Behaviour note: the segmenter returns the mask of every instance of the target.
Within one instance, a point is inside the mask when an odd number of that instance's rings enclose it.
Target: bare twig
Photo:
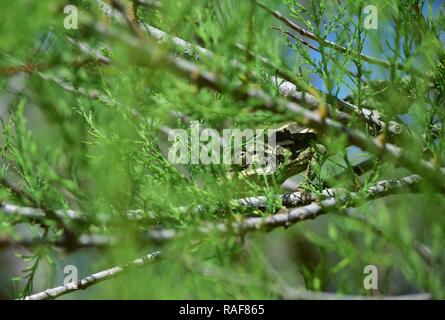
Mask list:
[[[11,247],[19,247],[32,248],[38,246],[49,246],[64,249],[71,252],[79,249],[88,248],[93,248],[97,249],[102,248],[111,248],[119,243],[119,236],[100,234],[82,234],[77,237],[77,240],[74,246],[68,244],[66,238],[63,236],[59,238],[53,239],[38,237],[32,237],[21,235],[16,240],[16,237],[12,237],[0,236],[0,248]],[[166,229],[152,228],[136,236],[135,240],[145,243],[163,243],[172,240],[177,236],[177,232],[172,229]]]
[[[89,287],[97,284],[109,279],[114,278],[134,268],[141,267],[152,263],[156,261],[160,258],[161,253],[160,251],[156,251],[145,256],[124,264],[96,273],[90,275],[76,282],[56,287],[25,297],[24,300],[50,300],[79,290],[83,290]]]
[[[83,53],[90,56],[95,57],[98,62],[102,64],[107,65],[110,63],[110,59],[104,56],[100,51],[93,49],[87,44],[83,42],[77,41],[74,39],[70,37],[68,37],[68,41],[72,43],[74,45]]]
[[[331,197],[321,201],[316,201],[304,206],[288,210],[283,213],[279,213],[266,217],[253,217],[245,219],[241,221],[204,226],[201,230],[208,233],[210,229],[221,232],[232,232],[244,234],[245,233],[258,230],[269,230],[280,227],[287,227],[303,220],[314,219],[332,209],[339,206],[345,205],[352,206],[359,200],[363,198],[356,193],[352,193],[343,191],[332,190]],[[380,182],[368,189],[366,195],[364,196],[365,200],[371,200],[399,192],[405,191],[417,186],[421,179],[417,174],[399,179],[393,179]]]
[[[30,237],[20,236],[20,239],[2,236],[0,238],[0,248],[11,247],[18,247],[33,248],[39,246],[48,246],[62,248],[66,248],[70,251],[83,248],[94,248],[96,249],[104,247],[109,247],[116,243],[115,239],[104,235],[88,234],[77,236],[77,240],[74,247],[68,244],[65,237],[58,239],[50,239],[47,237]]]
[[[0,205],[0,210],[6,214],[19,217],[21,218],[38,220],[39,219],[45,218],[45,214],[42,209],[30,207],[20,206],[10,203],[2,202]],[[55,213],[62,219],[66,218],[74,220],[82,219],[82,214],[76,211],[72,210],[56,210]]]

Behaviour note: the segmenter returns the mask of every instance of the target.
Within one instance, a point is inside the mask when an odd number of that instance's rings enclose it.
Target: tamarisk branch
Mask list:
[[[56,287],[34,294],[25,297],[24,300],[51,300],[59,297],[79,290],[83,290],[89,287],[120,275],[131,270],[131,269],[148,265],[158,260],[161,255],[161,251],[156,251],[145,256],[124,264],[105,270],[92,274],[78,281],[78,282]]]

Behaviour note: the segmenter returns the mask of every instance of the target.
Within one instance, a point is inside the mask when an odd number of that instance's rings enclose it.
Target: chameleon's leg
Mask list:
[[[323,145],[319,144],[318,144],[311,147],[312,157],[308,162],[307,167],[304,174],[304,179],[303,184],[309,184],[313,182],[317,176],[317,174],[320,179],[319,174],[320,166],[327,153],[326,149]],[[321,181],[318,182],[321,183]]]
[[[314,167],[317,163],[318,162],[314,159],[312,159],[308,164],[308,165],[305,171],[305,175],[306,179],[308,182],[312,182],[315,178],[316,177],[316,173],[314,169]]]

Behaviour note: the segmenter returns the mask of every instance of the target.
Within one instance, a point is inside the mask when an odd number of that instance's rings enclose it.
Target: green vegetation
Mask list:
[[[117,299],[260,299],[305,298],[322,291],[337,295],[390,296],[425,293],[434,298],[445,298],[445,225],[444,102],[445,96],[444,5],[441,1],[387,0],[298,1],[294,0],[234,0],[90,1],[23,1],[0,2],[0,298],[20,298],[63,284],[65,265],[77,267],[79,279],[160,250],[161,254],[154,263],[130,268],[126,274],[69,294],[62,298]],[[286,135],[292,145],[280,156],[277,174],[243,177],[244,164],[172,164],[168,159],[169,131],[181,128],[189,131],[195,120],[204,129],[277,129],[294,122],[303,130]],[[375,265],[378,270],[378,288],[368,290],[364,285],[366,265]],[[65,28],[72,11],[64,11],[66,4],[77,7],[78,29]],[[377,29],[368,28],[369,4],[375,7],[378,21]],[[253,206],[237,199],[261,195],[261,204]],[[312,151],[301,168],[301,158],[306,150]],[[284,194],[292,192],[300,201],[292,202]],[[290,179],[283,186],[281,182],[298,174],[299,185]]]

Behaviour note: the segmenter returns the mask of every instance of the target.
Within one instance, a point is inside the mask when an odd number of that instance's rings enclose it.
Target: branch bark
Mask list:
[[[239,221],[205,226],[201,228],[201,232],[208,232],[213,230],[225,233],[232,232],[242,234],[249,232],[260,230],[269,230],[281,227],[287,227],[304,220],[314,219],[323,214],[336,207],[346,205],[350,207],[358,203],[357,201],[363,199],[359,194],[352,192],[348,192],[344,190],[332,190],[329,198],[321,201],[315,201],[307,205],[287,210],[283,213],[279,213],[266,217],[252,217]],[[364,200],[373,200],[390,194],[413,189],[420,183],[421,179],[417,174],[399,179],[393,179],[382,181],[371,187],[367,191]]]
[[[51,300],[79,290],[84,290],[89,287],[97,284],[109,279],[114,278],[134,268],[145,266],[158,260],[161,255],[161,251],[156,251],[145,256],[115,267],[92,274],[82,279],[77,282],[64,285],[45,290],[41,292],[31,295],[25,297],[24,300]]]

